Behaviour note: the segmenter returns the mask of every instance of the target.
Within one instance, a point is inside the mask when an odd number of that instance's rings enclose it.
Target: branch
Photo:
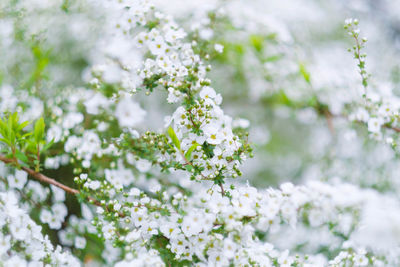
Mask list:
[[[400,128],[394,126],[388,125],[384,125],[384,127],[392,130],[396,132],[400,132]]]
[[[332,118],[343,118],[349,121],[350,121],[348,117],[346,115],[334,114],[329,110],[326,110],[324,113],[325,117],[328,119],[332,120]],[[400,128],[395,126],[393,126],[389,124],[385,124],[381,126],[387,129],[392,130],[398,133],[400,133]],[[358,123],[365,124],[365,122],[356,120],[358,121],[354,121]],[[329,120],[328,122],[328,127],[329,125]],[[330,122],[331,124],[333,123],[331,122]]]
[[[21,169],[37,180],[41,182],[42,182],[53,185],[61,189],[70,194],[75,195],[79,194],[80,192],[79,190],[69,187],[59,182],[52,178],[48,177],[41,173],[35,171],[29,168],[22,166]],[[4,156],[5,155],[0,155],[0,161],[1,161],[7,164],[12,164],[17,162],[13,159],[10,159]],[[95,205],[99,206],[103,206],[102,205],[98,200],[93,198],[94,197],[87,196],[88,200]]]
[[[80,191],[76,189],[67,186],[61,183],[56,181],[55,179],[48,177],[45,175],[41,173],[35,171],[29,168],[25,167],[22,166],[21,169],[37,180],[45,183],[50,184],[62,189],[63,190],[68,193],[73,195],[77,195],[80,194]],[[102,207],[103,207],[108,210],[108,209],[107,205],[103,205],[100,201],[90,196],[86,196],[90,203],[91,203],[97,206]],[[0,154],[0,161],[1,161],[7,164],[12,164],[16,163],[16,159],[10,159]],[[126,215],[118,211],[118,215],[123,218]],[[141,205],[136,206],[141,208]]]
[[[46,176],[29,168],[22,166],[21,169],[37,180],[38,180],[45,183],[51,184],[55,186],[60,188],[66,192],[73,195],[78,194],[79,194],[79,191],[63,184],[58,182],[54,179]],[[0,161],[3,161],[4,163],[11,164],[16,163],[14,159],[9,159],[2,155],[0,155]]]

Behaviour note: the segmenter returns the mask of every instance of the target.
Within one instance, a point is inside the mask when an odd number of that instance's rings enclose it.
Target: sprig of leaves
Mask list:
[[[18,113],[14,113],[10,114],[6,114],[3,118],[0,118],[0,141],[6,146],[0,151],[13,161],[18,168],[20,164],[24,166],[34,166],[36,172],[40,171],[40,156],[50,148],[54,141],[47,142],[45,138],[45,123],[43,118],[38,119],[34,125],[33,130],[29,131],[23,130],[31,123],[28,121],[21,122]]]

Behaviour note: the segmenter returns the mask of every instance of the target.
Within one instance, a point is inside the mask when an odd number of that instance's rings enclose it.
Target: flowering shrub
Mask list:
[[[0,80],[0,266],[348,266],[396,266],[400,264],[400,245],[399,240],[400,210],[398,172],[399,99],[397,69],[388,63],[383,72],[393,73],[393,77],[382,77],[385,83],[376,82],[367,67],[366,54],[367,39],[361,36],[358,19],[347,19],[341,32],[321,33],[319,28],[308,24],[311,36],[300,38],[296,25],[285,19],[296,18],[296,14],[279,18],[265,13],[265,8],[279,8],[272,3],[231,1],[155,2],[145,0],[49,1],[6,0],[0,3]],[[327,65],[323,45],[314,44],[308,60],[306,43],[315,42],[314,34],[333,42],[333,34],[340,35],[351,55],[339,53],[338,60],[349,60],[352,70],[358,70],[359,75],[339,66]],[[334,1],[331,7],[320,7],[319,11],[345,7]],[[387,51],[397,51],[386,41]]]

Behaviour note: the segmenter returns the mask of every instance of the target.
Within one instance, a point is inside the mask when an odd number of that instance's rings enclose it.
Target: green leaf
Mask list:
[[[43,153],[44,152],[48,150],[54,143],[54,139],[53,139],[48,143],[43,146],[45,147],[43,147],[41,152]]]
[[[9,141],[11,145],[14,145],[16,142],[16,138],[14,130],[14,121],[16,121],[18,120],[17,113],[13,113],[8,119],[7,124],[7,132],[8,132],[7,136]]]
[[[193,166],[191,165],[186,165],[185,168],[188,172],[191,172],[193,168]]]
[[[42,118],[40,118],[40,119],[36,121],[34,128],[34,137],[37,144],[38,144],[43,140],[45,127],[44,119]]]
[[[21,138],[23,139],[32,135],[34,133],[29,132],[24,134],[23,134]]]
[[[311,78],[310,74],[305,67],[306,66],[302,63],[300,63],[299,66],[299,71],[300,73],[303,77],[305,81],[309,84],[311,84]]]
[[[11,145],[8,140],[4,138],[0,138],[0,142],[4,142],[5,143],[9,146]]]
[[[28,160],[27,156],[25,154],[18,150],[15,155],[17,158],[18,159],[23,162],[27,162]]]
[[[181,150],[180,142],[176,135],[176,134],[172,127],[169,127],[168,130],[168,134],[172,140],[173,144],[180,150]]]
[[[20,131],[28,125],[31,123],[28,121],[24,121],[26,122],[22,122],[22,123],[18,125],[17,130],[18,131]]]
[[[5,122],[6,121],[3,121],[0,117],[0,130],[3,136],[4,137],[5,137],[4,135],[7,131],[7,126]]]
[[[253,34],[253,35],[250,36],[250,41],[251,45],[255,48],[256,51],[261,52],[263,49],[263,41],[264,41],[262,36]]]
[[[191,155],[193,151],[198,147],[196,146],[200,146],[198,145],[200,144],[196,143],[192,145],[187,151],[184,156],[185,156],[186,159],[189,160],[191,159]]]

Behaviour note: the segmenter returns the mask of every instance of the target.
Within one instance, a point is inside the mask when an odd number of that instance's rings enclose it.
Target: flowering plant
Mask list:
[[[0,3],[0,44],[2,65],[0,71],[0,266],[363,266],[397,266],[400,260],[399,238],[400,208],[396,170],[399,163],[397,144],[399,99],[394,89],[383,93],[367,71],[365,48],[368,39],[361,38],[357,20],[347,19],[341,34],[349,33],[350,51],[355,58],[361,79],[346,85],[348,72],[344,71],[344,79],[327,69],[334,81],[323,78],[318,61],[308,64],[294,51],[301,40],[278,19],[260,15],[259,1],[247,5],[239,1],[212,1],[199,7],[189,5],[176,15],[167,4],[145,0],[47,1],[6,0]]]

